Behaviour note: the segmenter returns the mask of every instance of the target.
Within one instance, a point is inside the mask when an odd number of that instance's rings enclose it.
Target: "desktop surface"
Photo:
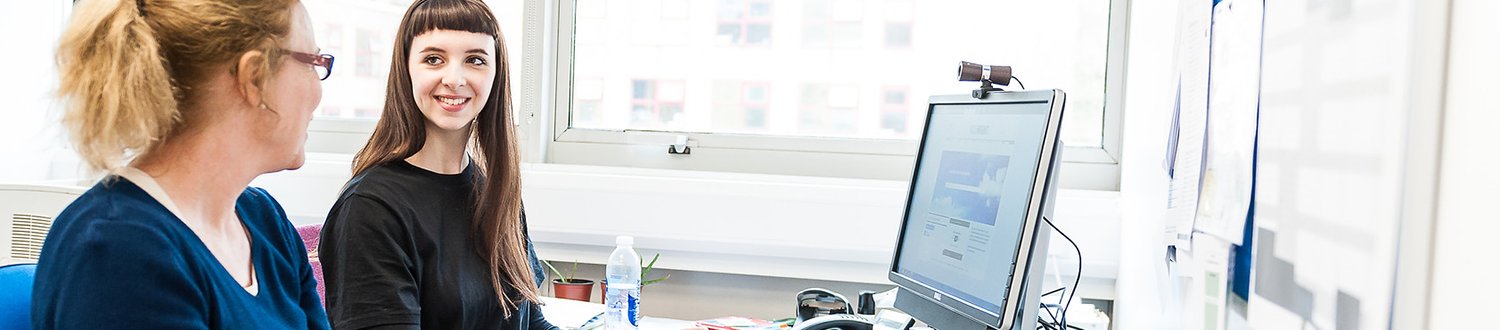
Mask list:
[[[566,330],[574,330],[585,324],[591,319],[604,311],[604,304],[548,297],[540,297],[543,303],[541,307],[544,316],[552,324]],[[642,316],[638,324],[639,330],[677,330],[697,328],[692,321]],[[602,326],[594,330],[602,329]]]

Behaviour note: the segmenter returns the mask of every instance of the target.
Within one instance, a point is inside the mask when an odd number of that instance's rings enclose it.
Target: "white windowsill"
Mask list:
[[[613,247],[614,235],[634,235],[641,255],[663,254],[657,266],[666,269],[869,283],[888,283],[886,275],[908,188],[907,182],[874,180],[530,163],[523,165],[523,192],[532,237],[543,259],[602,264]],[[1107,282],[1109,287],[1095,287],[1096,296],[1112,296],[1118,265],[1119,193],[1110,191],[1060,190],[1055,222],[1079,243],[1084,252],[1083,277],[1089,282]],[[348,177],[349,155],[311,153],[304,169],[267,175],[253,183],[271,191],[299,224],[320,222]],[[1066,241],[1055,235],[1049,253],[1056,273],[1072,278],[1076,256]]]

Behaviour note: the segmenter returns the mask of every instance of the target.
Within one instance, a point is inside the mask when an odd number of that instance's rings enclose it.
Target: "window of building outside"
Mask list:
[[[772,22],[771,11],[771,0],[722,0],[717,3],[717,16],[716,45],[766,45],[770,43]]]

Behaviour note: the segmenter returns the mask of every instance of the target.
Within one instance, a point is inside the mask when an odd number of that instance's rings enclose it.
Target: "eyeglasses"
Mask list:
[[[315,54],[299,52],[288,50],[284,50],[294,59],[300,62],[314,66],[321,80],[326,80],[331,74],[335,57],[329,54]]]

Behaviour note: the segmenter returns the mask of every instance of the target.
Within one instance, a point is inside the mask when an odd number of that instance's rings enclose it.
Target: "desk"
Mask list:
[[[540,307],[547,320],[560,328],[570,330],[576,329],[594,316],[604,311],[603,304],[547,297],[539,297],[544,304]],[[674,319],[642,316],[639,325],[639,330],[669,330],[696,329],[694,322]]]

